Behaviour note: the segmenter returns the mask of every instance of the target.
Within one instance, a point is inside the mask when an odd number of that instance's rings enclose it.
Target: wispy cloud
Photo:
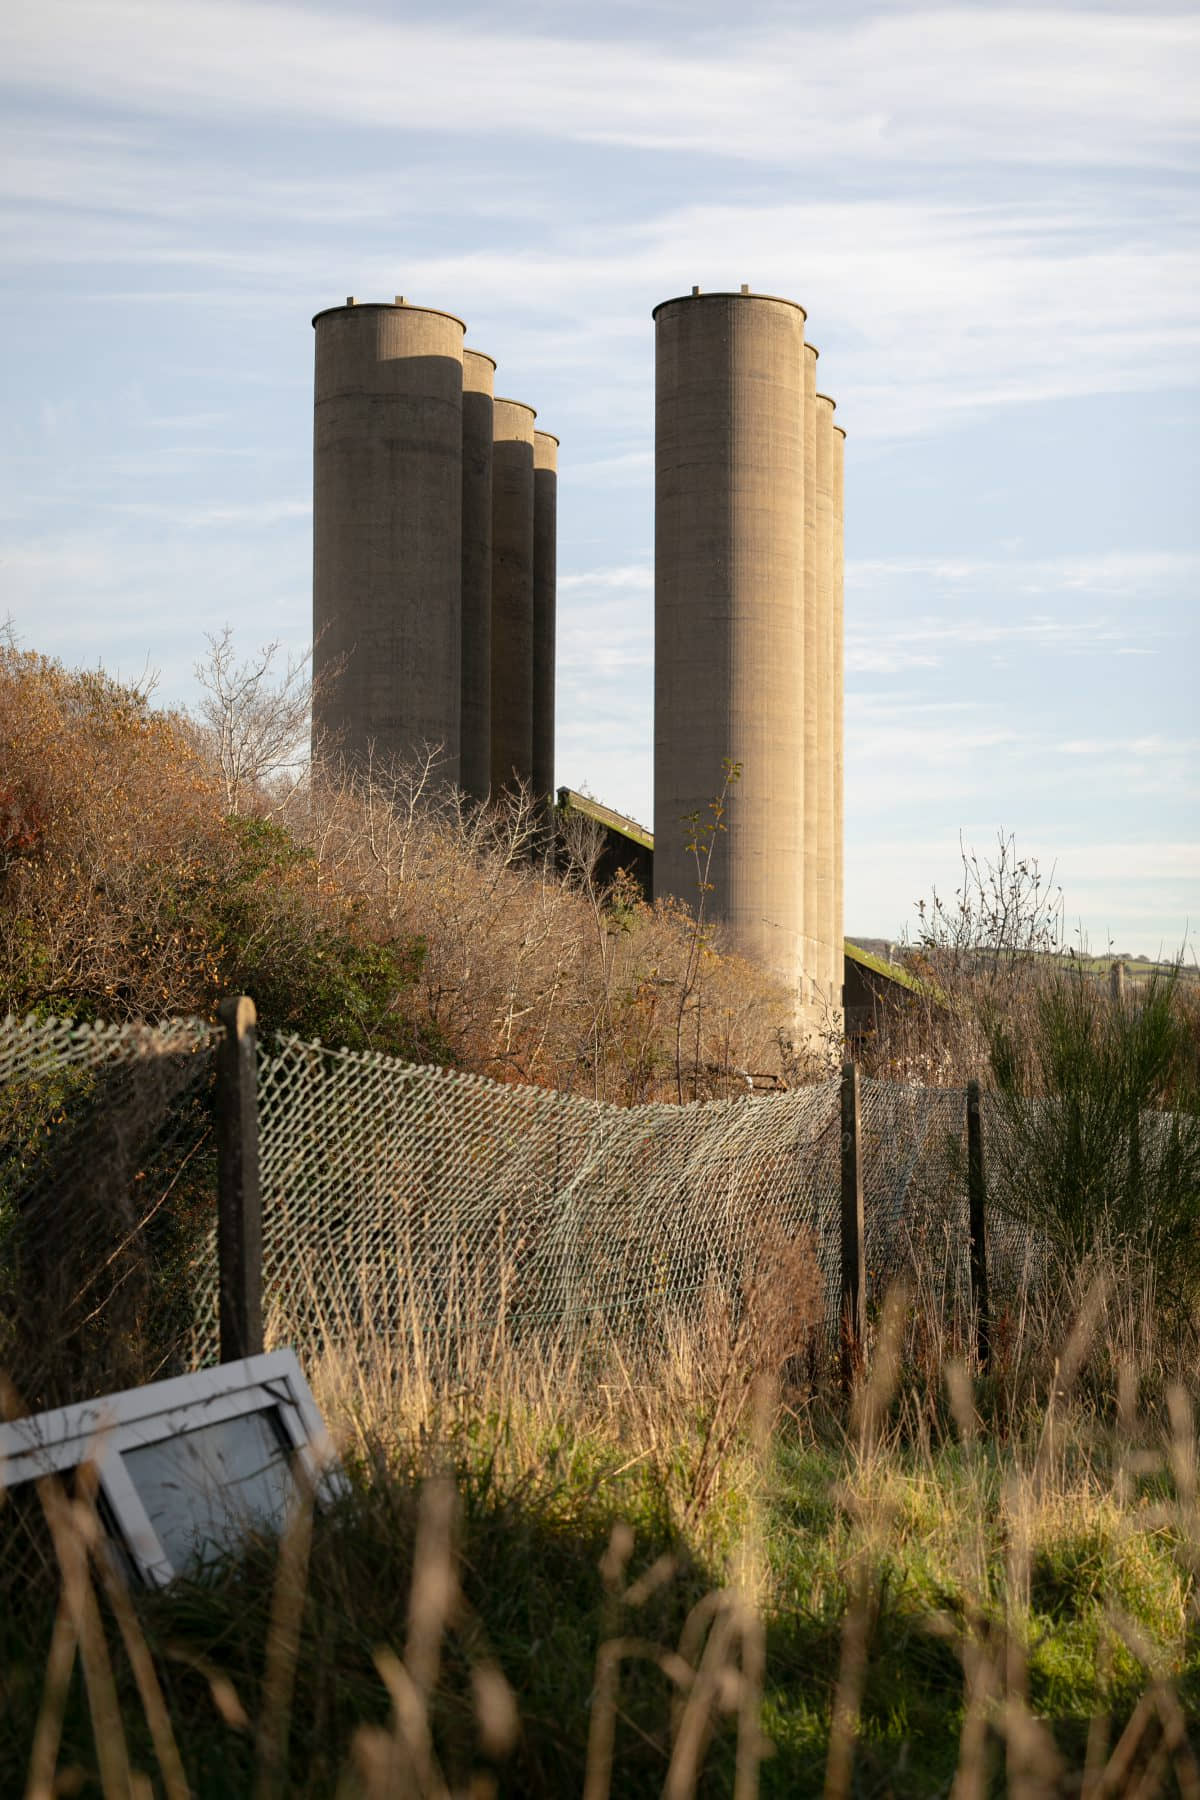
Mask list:
[[[1175,161],[1194,132],[1200,29],[1189,16],[952,7],[850,18],[839,26],[747,25],[620,40],[590,32],[501,30],[449,18],[434,25],[349,11],[241,0],[107,0],[43,0],[36,12],[9,10],[0,29],[0,63],[11,86],[105,100],[115,91],[147,110],[227,115],[239,111],[330,120],[352,126],[440,133],[451,115],[466,129],[707,154],[718,143],[726,154],[787,165],[824,148],[835,126],[842,160],[917,161],[975,154],[1002,161]]]
[[[1200,738],[1173,738],[1161,733],[1132,737],[1119,737],[1068,739],[1055,744],[1055,751],[1060,755],[1073,757],[1124,756],[1153,759],[1200,756]]]
[[[1079,656],[1144,655],[1164,648],[1173,634],[1153,603],[1185,594],[1200,571],[1200,555],[1191,552],[1122,550],[1118,552],[1069,554],[1041,558],[908,556],[858,560],[847,564],[846,581],[850,602],[846,636],[846,667],[850,674],[901,674],[912,669],[938,669],[952,656],[970,648]],[[925,604],[912,610],[908,596],[916,591]],[[946,610],[928,606],[932,594]]]
[[[1025,595],[1084,592],[1132,599],[1186,578],[1200,577],[1200,552],[1128,548],[1115,551],[1068,553],[1039,558],[970,556],[899,556],[853,559],[846,563],[846,585],[865,592],[882,583],[890,584],[896,577],[917,577],[954,591],[1003,584],[1008,592]]]
[[[116,502],[108,509],[117,514],[135,518],[142,518],[188,530],[205,529],[216,526],[268,527],[312,515],[312,501],[305,499],[258,500],[241,504],[196,504],[141,502]]]

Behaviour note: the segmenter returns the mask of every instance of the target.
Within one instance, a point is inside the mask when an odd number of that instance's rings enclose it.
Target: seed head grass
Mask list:
[[[306,1368],[349,1477],[346,1495],[157,1593],[113,1591],[87,1487],[10,1495],[0,1516],[5,1551],[0,1602],[0,1765],[18,1773],[11,1791],[239,1795],[785,1795],[1200,1794],[1192,1721],[1200,1715],[1200,1630],[1194,1382],[1186,1382],[1187,1345],[1147,1340],[1147,1309],[1094,1286],[1061,1321],[1056,1350],[1023,1344],[985,1379],[961,1359],[929,1367],[913,1295],[897,1295],[874,1325],[864,1384],[848,1403],[837,1390],[833,1351],[785,1342],[755,1355],[736,1311],[715,1301],[638,1348],[605,1337],[507,1342],[462,1330],[341,1341],[333,1328]],[[1115,1341],[1122,1319],[1140,1340]]]

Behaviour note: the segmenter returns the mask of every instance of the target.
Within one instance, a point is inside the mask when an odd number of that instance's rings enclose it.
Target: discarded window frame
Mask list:
[[[0,1490],[93,1462],[97,1470],[99,1513],[131,1573],[150,1585],[161,1585],[234,1547],[246,1530],[281,1530],[306,1489],[318,1500],[333,1498],[345,1488],[324,1423],[293,1350],[276,1351],[49,1411],[0,1426]]]

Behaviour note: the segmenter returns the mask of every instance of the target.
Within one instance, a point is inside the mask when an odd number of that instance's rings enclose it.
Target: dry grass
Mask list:
[[[154,1597],[113,1590],[86,1490],[42,1493],[59,1572],[40,1626],[37,1699],[8,1671],[7,1749],[28,1773],[27,1792],[453,1795],[798,1794],[1196,1796],[1200,1777],[1190,1722],[1200,1701],[1200,1494],[1197,1483],[1195,1338],[1165,1337],[1150,1296],[1130,1291],[1131,1269],[1083,1270],[1054,1303],[1026,1294],[1022,1326],[985,1380],[931,1338],[922,1295],[895,1294],[874,1329],[866,1378],[844,1411],[833,1386],[794,1355],[814,1316],[789,1275],[773,1287],[765,1264],[734,1309],[711,1297],[698,1315],[668,1321],[652,1351],[605,1340],[540,1339],[516,1345],[497,1335],[362,1337],[309,1359],[309,1374],[351,1475],[352,1497],[329,1515],[298,1515],[277,1546],[262,1542],[214,1573]],[[24,1629],[33,1615],[27,1595],[12,1619]]]

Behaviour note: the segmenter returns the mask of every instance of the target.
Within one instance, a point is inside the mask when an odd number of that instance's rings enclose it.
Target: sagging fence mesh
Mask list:
[[[750,1284],[804,1243],[818,1265],[826,1330],[836,1330],[840,1276],[841,1124],[837,1079],[789,1092],[690,1105],[620,1108],[538,1088],[505,1086],[460,1072],[289,1040],[259,1049],[258,1092],[263,1230],[263,1303],[269,1339],[307,1351],[362,1336],[583,1334],[599,1326],[624,1342],[641,1343],[716,1292],[737,1307]],[[219,1351],[212,1077],[218,1029],[201,1023],[90,1029],[9,1020],[0,1031],[0,1278],[4,1310],[0,1354],[32,1403],[50,1404],[64,1391],[113,1387],[217,1360]],[[862,1081],[861,1116],[868,1302],[899,1277],[925,1291],[950,1320],[966,1321],[970,1304],[964,1093]],[[993,1204],[988,1225],[997,1274],[1028,1257],[1027,1232]]]
[[[218,1030],[197,1020],[175,1020],[163,1025],[86,1025],[55,1018],[0,1024],[0,1369],[8,1371],[24,1404],[41,1407],[182,1371],[190,1365],[195,1322],[191,1284],[196,1260],[209,1254],[216,1188],[211,1089]]]
[[[691,1105],[620,1108],[532,1087],[512,1088],[464,1073],[290,1041],[259,1058],[259,1111],[264,1234],[264,1303],[273,1339],[311,1344],[363,1332],[441,1335],[589,1331],[598,1324],[625,1342],[643,1342],[717,1290],[737,1304],[748,1286],[799,1241],[807,1241],[820,1270],[826,1329],[836,1330],[840,1278],[841,1126],[837,1079],[786,1093]],[[969,1309],[964,1093],[863,1082],[862,1131],[869,1301],[899,1277],[920,1276],[957,1316]],[[215,1353],[212,1329],[196,1343],[199,1357]]]

